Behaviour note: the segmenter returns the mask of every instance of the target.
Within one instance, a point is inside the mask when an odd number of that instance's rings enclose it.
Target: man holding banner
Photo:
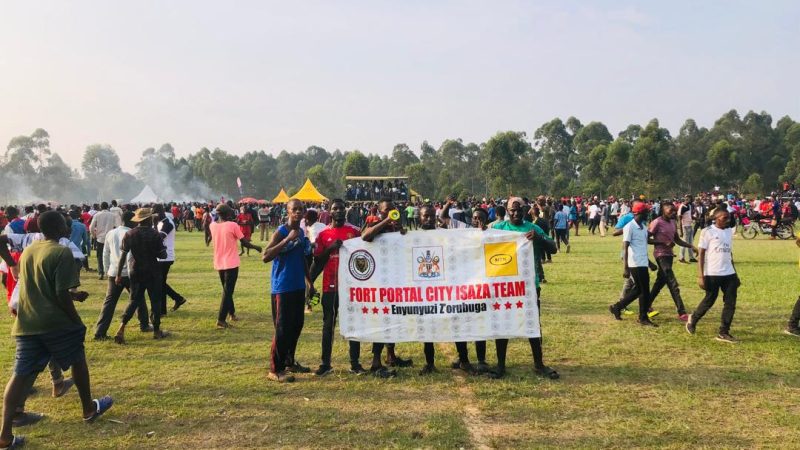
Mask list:
[[[555,243],[541,228],[534,224],[523,220],[524,214],[522,198],[512,197],[508,200],[507,209],[509,220],[493,224],[493,229],[513,231],[525,233],[525,238],[533,242],[534,261],[538,260],[542,252],[546,250],[555,253],[557,249]],[[557,371],[543,364],[542,338],[539,336],[529,338],[534,364],[534,369],[537,374],[552,379],[558,379],[560,376]],[[498,366],[493,376],[499,378],[503,377],[505,372],[505,361],[508,339],[496,339]],[[540,312],[540,278],[538,272],[535,276],[537,310]]]
[[[507,339],[521,337],[530,338],[537,373],[554,379],[559,375],[544,365],[541,350],[539,314],[536,296],[536,282],[534,245],[546,245],[542,231],[531,228],[523,234],[515,231],[526,226],[521,223],[522,214],[516,213],[517,223],[504,230],[492,229],[483,231],[479,228],[459,230],[432,229],[402,236],[398,233],[375,234],[364,239],[345,240],[339,251],[340,264],[338,275],[340,330],[345,339],[376,342],[463,342],[499,339],[500,375],[505,371],[505,352]],[[382,214],[388,214],[387,205],[382,205]],[[426,351],[426,363],[431,360]]]
[[[318,234],[314,251],[314,260],[310,270],[312,284],[321,272],[323,276],[322,291],[323,322],[321,364],[314,374],[318,376],[326,376],[332,372],[331,357],[335,325],[339,306],[338,283],[339,249],[346,240],[358,237],[360,233],[359,229],[345,221],[346,209],[344,201],[340,199],[333,199],[330,206],[331,224]],[[360,355],[360,341],[349,341],[349,353],[351,366],[350,373],[360,375],[367,372],[359,363]],[[375,373],[386,377],[391,376],[388,371]]]
[[[380,221],[374,225],[365,228],[361,235],[363,242],[371,242],[380,234],[398,232],[405,235],[406,231],[399,223],[399,212],[395,208],[392,200],[384,198],[379,202],[379,209]],[[412,359],[402,359],[395,354],[395,343],[386,343],[387,353],[387,364],[391,367],[409,367],[413,365]],[[379,342],[374,342],[372,351],[373,353],[373,360],[370,368],[370,372],[375,373],[392,372],[383,367],[381,360],[381,356],[384,344]]]

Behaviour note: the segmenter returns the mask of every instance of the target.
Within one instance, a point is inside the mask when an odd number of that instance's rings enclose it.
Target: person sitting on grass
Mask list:
[[[38,217],[38,225],[45,238],[30,245],[22,255],[19,262],[20,296],[16,317],[12,330],[17,345],[13,375],[6,386],[3,403],[3,422],[0,431],[0,448],[17,448],[24,445],[24,437],[12,435],[12,425],[16,408],[30,390],[37,376],[52,359],[64,370],[71,367],[73,379],[82,403],[84,421],[92,422],[114,405],[110,396],[92,400],[89,372],[84,349],[85,327],[75,308],[74,301],[84,301],[88,293],[74,291],[80,284],[72,252],[58,243],[59,239],[66,234],[66,223],[62,215],[55,211],[46,211]]]

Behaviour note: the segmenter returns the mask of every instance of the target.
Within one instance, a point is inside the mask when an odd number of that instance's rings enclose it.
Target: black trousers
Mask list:
[[[535,255],[535,269],[539,280],[541,281],[546,279],[545,276],[544,267],[543,269],[544,254],[539,254]]]
[[[793,309],[787,326],[791,329],[796,329],[800,327],[800,297],[798,297]]]
[[[157,273],[150,276],[139,278],[134,276],[130,280],[130,290],[131,294],[130,301],[123,314],[122,319],[122,324],[127,324],[133,316],[134,312],[140,308],[146,308],[145,299],[145,292],[149,298],[151,306],[151,317],[154,330],[156,331],[160,330],[160,314],[157,312],[161,310],[161,303],[163,295],[161,292],[161,276]]]
[[[373,357],[379,358],[385,345],[387,349],[387,359],[394,359],[396,355],[395,354],[395,343],[373,343],[372,348]]]
[[[529,344],[531,348],[534,366],[538,368],[544,366],[543,357],[542,337],[536,338],[529,338]],[[506,366],[506,356],[509,339],[496,339],[495,342],[496,345],[497,363],[498,370],[504,371]],[[539,310],[539,317],[541,318],[540,297],[541,289],[537,286],[537,307]],[[540,321],[540,336],[541,334],[541,320]]]
[[[96,251],[98,270],[99,275],[102,276],[105,274],[104,270],[103,251],[104,247],[104,243],[101,243],[97,240],[95,244],[96,246]]]
[[[721,319],[720,333],[729,333],[735,311],[737,294],[739,281],[737,274],[723,276],[705,276],[704,281],[706,293],[705,296],[693,313],[691,319],[692,323],[696,324],[708,311],[712,307],[716,300],[720,291],[723,291],[723,300],[724,304]]]
[[[334,335],[335,325],[338,314],[339,297],[337,292],[324,292],[321,299],[323,311],[323,324],[321,358],[323,366],[331,366],[331,358]],[[359,365],[360,353],[360,342],[356,341],[349,341],[349,354],[351,367],[355,367]]]
[[[459,362],[466,363],[470,363],[468,355],[468,342],[455,342]],[[485,363],[486,349],[486,341],[475,341],[476,354],[478,363]]]
[[[167,280],[170,269],[174,262],[175,261],[160,261],[159,265],[161,269],[162,283],[162,292],[164,296],[162,303],[162,315],[167,315],[167,307],[166,302],[168,296],[171,299],[176,302],[184,298],[169,285]]]
[[[295,350],[304,324],[305,290],[295,291],[271,295],[272,316],[275,331],[271,347],[270,368],[271,372],[276,373],[284,371],[286,367],[295,363]]]
[[[127,277],[122,277],[122,285],[117,285],[112,277],[109,277],[106,296],[95,329],[95,337],[99,337],[106,336],[112,321],[113,317],[119,298],[124,290],[130,291],[130,279]],[[149,326],[148,308],[143,302],[137,310],[137,314],[140,324],[140,329],[146,330]]]
[[[565,245],[569,245],[569,236],[568,229],[555,229],[555,237],[559,251],[560,251],[560,248],[562,241]]]
[[[673,270],[673,256],[656,257],[656,262],[658,266],[658,270],[656,278],[651,290],[651,304],[653,303],[663,287],[666,285],[669,290],[676,307],[678,315],[686,314],[686,310],[680,292],[679,286]]]
[[[223,270],[218,271],[223,290],[218,317],[218,322],[226,322],[228,315],[235,315],[235,308],[233,296],[238,276],[239,267]]]
[[[645,321],[649,320],[648,315],[648,311],[651,303],[649,277],[648,267],[632,267],[630,270],[632,280],[634,284],[631,290],[627,292],[619,302],[614,305],[617,309],[621,310],[625,308],[635,300],[639,298],[639,321]]]

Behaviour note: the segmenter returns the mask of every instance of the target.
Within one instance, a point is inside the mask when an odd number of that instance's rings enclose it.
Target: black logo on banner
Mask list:
[[[350,273],[356,280],[363,281],[370,279],[375,270],[375,261],[372,255],[365,250],[356,250],[351,255],[348,264]]]

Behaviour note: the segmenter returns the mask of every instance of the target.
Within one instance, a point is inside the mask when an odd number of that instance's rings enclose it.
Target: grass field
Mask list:
[[[561,372],[562,380],[550,381],[534,377],[527,341],[512,341],[509,352],[509,375],[503,380],[461,376],[446,369],[456,352],[452,344],[437,344],[438,375],[423,378],[416,375],[423,358],[421,344],[398,344],[398,354],[414,358],[417,366],[388,381],[348,375],[347,346],[337,334],[334,351],[335,374],[322,379],[303,374],[295,384],[279,385],[266,380],[267,358],[272,331],[268,304],[269,270],[256,255],[244,259],[235,296],[240,321],[234,330],[214,329],[221,288],[200,233],[181,233],[177,241],[178,260],[171,273],[170,282],[190,303],[163,319],[163,327],[175,334],[166,341],[156,341],[133,325],[126,346],[89,340],[107,285],[86,273],[82,282],[92,295],[79,309],[90,330],[86,347],[95,395],[113,394],[116,404],[97,424],[86,426],[80,421],[80,405],[75,390],[61,399],[51,399],[47,373],[36,382],[40,392],[28,401],[28,410],[44,412],[48,418],[33,426],[16,430],[29,438],[29,448],[144,448],[403,447],[443,448],[750,447],[800,447],[800,340],[781,333],[798,292],[798,251],[793,241],[735,240],[734,255],[743,284],[731,333],[742,341],[737,346],[713,341],[719,324],[721,298],[698,327],[696,336],[689,336],[677,318],[666,288],[656,301],[658,329],[643,329],[630,317],[615,323],[606,306],[617,299],[622,283],[619,238],[573,237],[572,253],[556,255],[545,268],[547,277],[542,296],[546,362]],[[321,310],[307,316],[297,360],[316,369],[320,357]],[[693,310],[703,295],[695,283],[697,266],[675,265],[687,309]],[[10,337],[1,340],[0,362],[10,374],[15,345]],[[10,330],[11,318],[3,316],[0,327]],[[362,348],[362,363],[368,365],[369,347]],[[489,362],[494,363],[494,345],[488,344]],[[124,297],[117,310],[119,316],[127,301]]]

